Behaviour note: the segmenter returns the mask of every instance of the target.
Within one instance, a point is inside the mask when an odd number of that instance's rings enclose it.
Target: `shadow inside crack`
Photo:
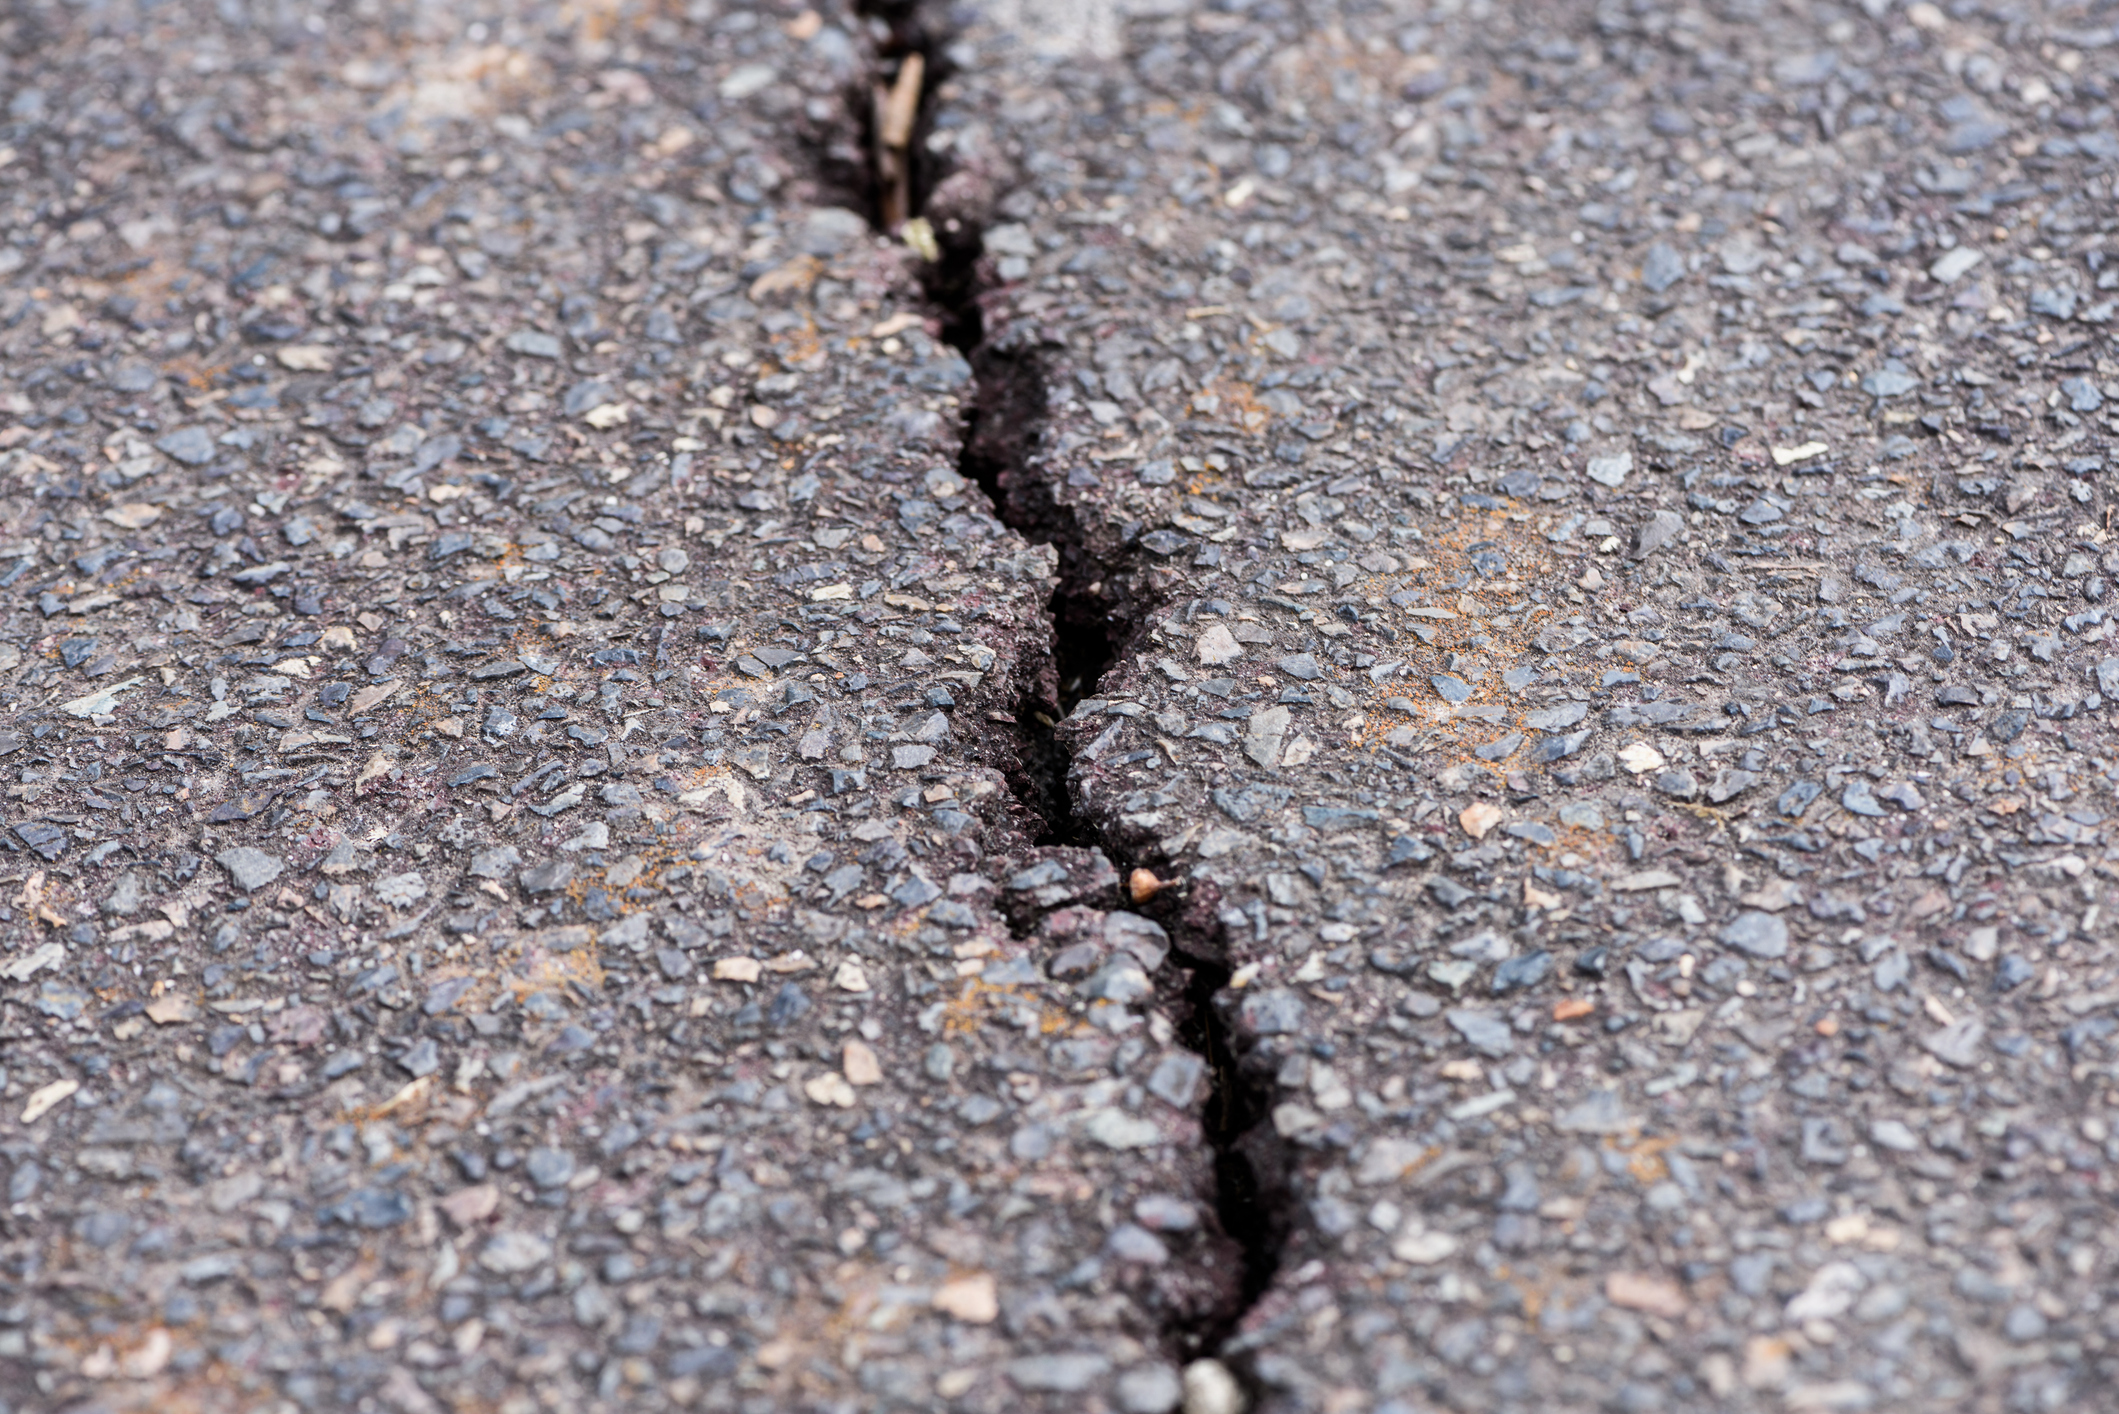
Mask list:
[[[1217,1306],[1166,1332],[1177,1354],[1186,1359],[1219,1355],[1237,1333],[1239,1325],[1276,1277],[1291,1226],[1290,1155],[1270,1119],[1271,1076],[1245,1059],[1238,1046],[1232,1015],[1239,993],[1228,988],[1232,973],[1224,960],[1178,948],[1171,962],[1185,971],[1184,1012],[1179,1022],[1178,1040],[1206,1061],[1209,1089],[1201,1117],[1205,1137],[1213,1152],[1214,1211],[1221,1230],[1239,1253],[1240,1269],[1233,1290],[1224,1292]]]
[[[975,394],[967,411],[959,472],[983,488],[999,519],[1032,543],[1053,546],[1057,555],[1057,583],[1046,607],[1053,628],[1049,649],[1015,709],[1020,776],[1010,784],[1044,824],[1040,845],[1095,845],[1098,835],[1077,818],[1067,780],[1072,757],[1058,737],[1057,724],[1094,690],[1132,632],[1132,623],[1105,589],[1112,578],[1106,566],[1089,550],[1075,515],[1056,500],[1048,484],[1030,469],[1032,451],[1046,419],[1046,377],[1042,360],[1034,351],[980,344],[966,351],[975,375]]]
[[[1145,613],[1133,599],[1137,550],[1087,534],[1075,510],[1059,498],[1036,451],[1049,417],[1049,355],[1027,335],[1011,330],[993,338],[984,301],[994,276],[981,240],[983,220],[952,201],[951,214],[930,223],[926,205],[949,177],[947,154],[931,154],[922,138],[933,126],[937,89],[947,74],[946,35],[931,27],[922,0],[870,0],[861,10],[888,33],[878,52],[885,67],[851,105],[850,131],[834,151],[861,147],[873,165],[842,183],[874,225],[921,250],[921,288],[942,338],[966,357],[975,381],[964,414],[958,472],[981,488],[1001,522],[1033,544],[1050,545],[1056,553],[1056,585],[1047,606],[1052,634],[1042,653],[1026,650],[1006,779],[1020,804],[1041,823],[1036,845],[1113,849],[1095,822],[1078,814],[1068,780],[1073,759],[1057,727],[1087,697],[1132,642]],[[1202,1058],[1207,1087],[1200,1120],[1211,1158],[1213,1224],[1196,1263],[1165,1275],[1160,1288],[1166,1347],[1179,1360],[1223,1357],[1248,1313],[1277,1275],[1293,1219],[1290,1154],[1270,1118],[1273,1078],[1264,1055],[1245,1057],[1234,1021],[1240,993],[1232,987],[1212,885],[1197,892],[1183,885],[1134,901],[1166,926],[1174,944],[1157,982],[1179,1043]],[[899,111],[897,136],[913,138],[894,151],[882,140],[885,90],[902,82],[915,55],[922,84],[915,120]],[[1231,1370],[1255,1401],[1260,1391],[1240,1355]],[[906,204],[890,198],[895,183]]]

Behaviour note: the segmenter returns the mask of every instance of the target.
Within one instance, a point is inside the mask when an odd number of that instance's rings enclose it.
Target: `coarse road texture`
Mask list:
[[[0,14],[0,1097],[0,1410],[22,1411],[1049,1410],[1139,1414],[2100,1409],[2114,1384],[2119,987],[2109,443],[2119,421],[2114,15],[2096,7],[1561,3],[832,5],[21,1]]]

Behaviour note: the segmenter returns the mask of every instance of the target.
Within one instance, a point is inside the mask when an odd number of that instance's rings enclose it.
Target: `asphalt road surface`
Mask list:
[[[2119,1010],[2111,438],[2119,423],[2114,14],[2089,7],[1139,4],[818,7],[748,4],[19,3],[0,30],[0,1411],[1122,1411],[1131,1414],[2094,1410],[2114,1381]]]

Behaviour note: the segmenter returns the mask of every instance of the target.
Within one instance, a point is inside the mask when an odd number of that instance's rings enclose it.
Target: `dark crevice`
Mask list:
[[[1127,648],[1146,613],[1134,600],[1133,550],[1099,546],[1036,468],[1034,452],[1047,419],[1048,356],[1033,343],[1006,334],[991,339],[983,301],[987,278],[979,221],[959,211],[931,224],[937,258],[921,264],[921,285],[946,341],[963,354],[974,372],[974,393],[965,409],[959,472],[984,490],[999,520],[1031,542],[1054,547],[1058,582],[1047,607],[1053,631],[1049,652],[1038,659],[1015,708],[1014,768],[1007,775],[1019,802],[1042,823],[1037,844],[1099,847],[1129,875],[1129,853],[1078,812],[1067,780],[1073,758],[1056,729]],[[1222,1241],[1209,1241],[1201,1269],[1166,1285],[1165,1339],[1174,1358],[1223,1357],[1256,1403],[1261,1392],[1246,1360],[1227,1351],[1244,1318],[1275,1277],[1291,1226],[1290,1159],[1269,1118],[1272,1077],[1259,1056],[1247,1062],[1232,1019],[1235,1003],[1213,888],[1165,888],[1143,907],[1171,933],[1173,948],[1157,982],[1181,1043],[1204,1059],[1209,1083],[1201,1120],[1212,1158],[1213,1207]],[[922,55],[926,83],[908,157],[911,216],[920,216],[949,172],[925,150],[937,86],[949,75],[943,35],[929,29],[921,0],[871,1],[861,13],[888,26],[880,83],[892,80],[907,54]],[[862,181],[840,188],[884,229],[883,175],[872,164]],[[870,85],[853,105],[861,152],[877,156]]]
[[[1080,524],[1040,481],[1024,472],[1047,413],[1044,371],[1036,352],[989,343],[983,305],[982,242],[977,220],[953,213],[929,223],[936,259],[920,263],[919,278],[944,340],[964,355],[974,371],[974,392],[964,411],[959,473],[982,487],[1000,520],[1033,543],[1054,546],[1059,556],[1058,584],[1047,606],[1055,631],[1049,654],[1033,670],[1013,711],[1016,739],[1008,779],[1015,796],[1038,823],[1035,844],[1083,845],[1096,843],[1075,815],[1065,776],[1071,760],[1054,733],[1058,723],[1099,681],[1127,634],[1103,590],[1109,578],[1087,553]],[[934,123],[935,93],[951,74],[945,35],[930,28],[921,0],[870,0],[858,10],[888,33],[878,46],[882,70],[848,98],[858,143],[841,140],[821,146],[826,154],[865,153],[868,166],[856,175],[841,160],[822,174],[826,184],[889,234],[883,149],[878,143],[875,93],[896,81],[909,57],[920,56],[925,83],[906,153],[910,216],[927,218],[929,201],[949,172],[947,159],[930,155],[925,141]]]
[[[1169,1335],[1183,1358],[1222,1354],[1242,1321],[1276,1276],[1290,1228],[1292,1201],[1288,1184],[1289,1157],[1270,1119],[1270,1077],[1247,1065],[1225,1009],[1238,995],[1228,987],[1232,971],[1221,957],[1176,950],[1171,963],[1184,971],[1184,1013],[1179,1020],[1178,1039],[1206,1061],[1210,1087],[1201,1116],[1205,1137],[1213,1152],[1214,1206],[1220,1229],[1240,1253],[1240,1279],[1218,1308]],[[1247,1368],[1235,1367],[1249,1384]]]
[[[1101,841],[1076,815],[1066,777],[1072,758],[1057,737],[1056,726],[1096,686],[1130,635],[1131,626],[1104,587],[1111,581],[1101,560],[1089,550],[1075,514],[1057,501],[1048,485],[1030,471],[1030,453],[1047,414],[1043,361],[1033,352],[984,343],[965,350],[975,374],[975,396],[966,414],[960,472],[983,488],[1001,521],[1033,543],[1053,546],[1058,556],[1057,584],[1046,608],[1054,630],[1049,655],[1016,709],[1021,779],[1013,784],[1043,822],[1041,845],[1095,845]]]

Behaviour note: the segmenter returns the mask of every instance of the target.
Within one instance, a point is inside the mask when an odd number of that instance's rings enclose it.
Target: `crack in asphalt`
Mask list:
[[[1235,1342],[1245,1319],[1278,1274],[1293,1222],[1292,1159],[1270,1119],[1273,1056],[1242,1045],[1216,890],[1154,880],[1092,817],[1080,812],[1069,778],[1074,759],[1055,730],[1130,648],[1151,607],[1135,597],[1145,580],[1131,539],[1113,548],[1099,547],[1037,469],[1033,451],[1048,421],[1048,357],[1022,330],[990,330],[984,300],[993,271],[982,262],[984,215],[951,217],[917,234],[931,244],[918,275],[944,340],[963,354],[974,372],[973,394],[964,410],[958,472],[981,488],[1001,522],[1031,542],[1057,551],[1057,583],[1047,605],[1050,647],[1024,686],[1013,724],[1015,769],[1005,773],[1018,800],[1042,825],[1037,845],[1099,848],[1116,863],[1132,905],[1164,926],[1173,946],[1153,981],[1179,1042],[1203,1059],[1207,1086],[1199,1117],[1212,1160],[1211,1208],[1224,1241],[1204,1245],[1203,1265],[1231,1269],[1200,1271],[1202,1299],[1186,1300],[1182,1281],[1170,1281],[1164,1339],[1179,1360],[1224,1359],[1252,1407],[1266,1391]],[[940,89],[950,74],[945,33],[931,28],[917,4],[869,4],[862,13],[886,23],[890,36],[879,56],[897,70],[876,75],[860,92],[885,95],[915,61],[921,86],[912,142],[903,150],[885,148],[875,124],[883,103],[850,102],[848,112],[873,163],[856,195],[872,223],[889,235],[904,235],[903,222],[924,218],[928,199],[947,175],[948,158],[929,154],[922,136],[933,128]],[[901,208],[892,192],[911,193]]]
[[[1170,927],[1183,980],[1184,1013],[1177,1032],[1179,1040],[1206,1060],[1209,1088],[1201,1115],[1205,1136],[1214,1153],[1214,1210],[1223,1232],[1241,1253],[1237,1287],[1215,1310],[1169,1333],[1181,1357],[1221,1356],[1280,1269],[1292,1222],[1291,1166],[1282,1141],[1270,1122],[1270,1074],[1239,1050],[1238,1034],[1230,1017],[1236,994],[1229,987],[1232,972],[1222,956],[1199,949],[1199,930]],[[1254,1396],[1261,1392],[1245,1361],[1231,1367]]]

